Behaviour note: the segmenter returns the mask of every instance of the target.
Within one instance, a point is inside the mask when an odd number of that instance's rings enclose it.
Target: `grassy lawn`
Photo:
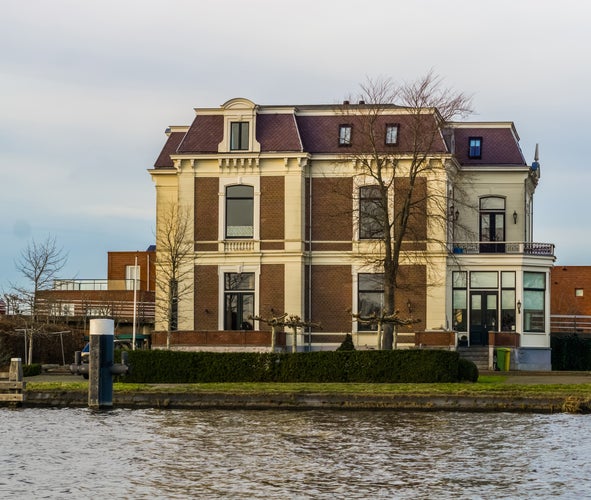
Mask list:
[[[137,392],[164,392],[187,393],[193,392],[226,393],[321,393],[350,394],[453,395],[479,395],[552,396],[584,395],[591,396],[591,384],[546,384],[532,385],[510,384],[506,382],[506,376],[499,375],[480,376],[477,383],[380,384],[352,383],[215,383],[193,384],[136,384],[114,383],[114,391],[122,393]],[[28,381],[27,391],[86,391],[88,381],[63,382],[40,382]]]

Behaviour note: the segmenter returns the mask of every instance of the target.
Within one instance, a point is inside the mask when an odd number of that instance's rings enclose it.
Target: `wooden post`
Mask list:
[[[9,371],[9,382],[23,382],[23,375],[22,362],[21,358],[11,358],[10,366]]]

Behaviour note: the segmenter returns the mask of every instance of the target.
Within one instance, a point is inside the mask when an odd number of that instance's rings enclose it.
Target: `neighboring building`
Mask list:
[[[567,334],[578,333],[591,334],[591,266],[557,266],[552,269],[551,280],[552,297],[551,301],[552,329],[552,334]]]
[[[38,308],[41,314],[51,317],[59,317],[65,321],[86,326],[88,320],[94,317],[109,317],[114,318],[118,334],[132,332],[135,305],[136,330],[138,334],[149,334],[154,327],[155,277],[155,246],[145,251],[108,252],[108,262],[107,279],[55,279],[53,289],[38,292]]]
[[[228,101],[219,108],[198,108],[192,125],[167,128],[167,141],[150,174],[156,186],[157,218],[172,204],[188,208],[193,219],[191,239],[195,244],[192,293],[182,296],[178,305],[178,330],[173,343],[180,348],[244,348],[244,339],[269,329],[249,319],[251,315],[268,318],[285,312],[322,324],[304,332],[297,344],[309,350],[335,349],[349,332],[357,348],[375,348],[376,332],[366,325],[358,324],[350,315],[378,309],[384,293],[369,262],[376,251],[372,225],[360,208],[372,209],[372,188],[367,176],[360,175],[356,158],[360,153],[359,131],[352,127],[340,106],[261,106],[241,98]],[[519,138],[512,122],[492,123],[450,123],[425,152],[427,160],[438,167],[421,179],[419,189],[437,194],[443,203],[425,203],[417,214],[404,247],[396,308],[421,322],[405,333],[456,330],[461,340],[472,347],[498,343],[488,332],[503,332],[524,349],[537,350],[542,364],[549,363],[550,271],[554,261],[553,244],[533,243],[533,196],[540,174],[539,163],[527,165],[519,146]],[[398,152],[401,166],[405,166],[410,124],[407,109],[389,105],[377,123],[384,150]],[[437,111],[424,110],[426,126],[437,120]],[[362,113],[364,103],[347,105],[347,113]],[[163,321],[156,318],[156,330],[164,330]],[[208,335],[216,341],[202,341]],[[394,204],[398,193],[391,193]]]

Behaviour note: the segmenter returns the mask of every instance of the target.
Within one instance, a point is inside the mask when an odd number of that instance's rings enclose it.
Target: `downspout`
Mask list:
[[[308,162],[308,222],[309,225],[308,230],[308,321],[312,321],[312,302],[311,298],[312,288],[312,187],[311,164],[311,159]],[[312,337],[311,326],[308,326],[308,350],[311,351],[312,341]]]
[[[527,210],[528,206],[527,177],[524,181],[524,209],[523,211],[525,219],[524,227],[523,240],[524,242],[528,242],[528,233],[530,238],[529,241],[533,243],[533,237],[531,220],[533,212],[531,209],[533,202],[533,193],[532,196],[532,201],[530,204],[530,211]]]
[[[147,271],[146,290],[149,291],[150,291],[150,287],[149,289],[150,283],[150,256],[151,255],[147,254]]]

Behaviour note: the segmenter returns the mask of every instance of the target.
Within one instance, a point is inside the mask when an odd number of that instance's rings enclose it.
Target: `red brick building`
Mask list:
[[[553,333],[571,333],[575,332],[591,334],[591,266],[558,266],[552,269],[551,280],[551,293],[552,330]]]
[[[333,349],[351,332],[356,348],[376,348],[376,328],[356,321],[354,315],[380,310],[384,295],[380,267],[375,265],[383,251],[370,216],[376,206],[375,183],[362,166],[368,148],[357,120],[371,109],[364,103],[335,106],[262,106],[245,99],[232,99],[218,108],[198,108],[192,125],[169,127],[165,144],[150,174],[156,186],[157,236],[162,230],[162,216],[171,205],[188,210],[191,220],[188,238],[195,248],[185,265],[191,272],[187,292],[178,301],[178,331],[172,338],[175,348],[244,348],[249,333],[270,331],[266,324],[250,319],[252,315],[267,318],[287,313],[321,324],[322,328],[301,328],[297,345],[310,349]],[[519,138],[512,122],[442,124],[437,110],[425,109],[413,117],[409,109],[390,105],[383,108],[373,125],[378,152],[395,166],[389,196],[395,214],[409,188],[410,178],[404,174],[410,167],[414,127],[437,130],[424,150],[424,171],[412,181],[414,186],[411,222],[402,246],[395,308],[419,322],[405,330],[409,335],[419,331],[457,332],[471,345],[489,345],[489,332],[504,331],[516,336],[523,348],[549,348],[549,276],[554,257],[553,244],[533,241],[533,195],[540,176],[539,162],[527,165],[519,146]],[[195,339],[208,336],[223,340],[197,345]],[[156,317],[156,331],[166,330],[165,318]],[[157,303],[166,299],[166,290],[158,289]],[[260,349],[269,347],[268,334],[260,343]]]
[[[155,290],[156,286],[155,277],[155,248],[151,247],[146,251],[108,252],[107,279],[55,279],[52,289],[38,292],[38,308],[41,314],[57,317],[69,322],[87,324],[88,319],[95,317],[112,317],[115,321],[117,334],[126,333],[132,330],[135,303],[136,326],[138,333],[149,334],[154,327]]]

